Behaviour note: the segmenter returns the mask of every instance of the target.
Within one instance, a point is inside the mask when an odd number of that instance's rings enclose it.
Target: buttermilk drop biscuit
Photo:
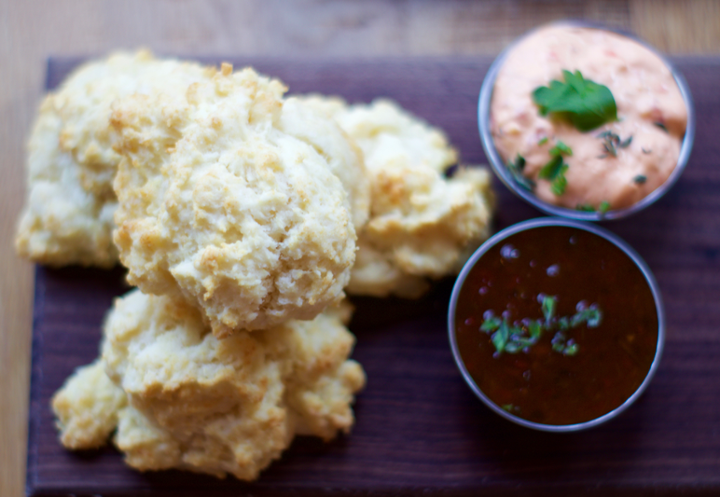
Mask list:
[[[491,207],[490,176],[484,168],[462,168],[450,179],[442,173],[458,159],[443,133],[401,109],[396,103],[381,99],[369,105],[348,105],[340,99],[313,96],[304,98],[305,103],[333,117],[362,150],[371,183],[371,218],[359,235],[357,260],[346,292],[380,297],[392,294],[407,297],[419,297],[428,287],[427,278],[439,278],[457,270],[469,253],[488,237]]]
[[[78,371],[55,396],[54,409],[60,418],[61,442],[70,448],[83,448],[82,444],[67,445],[68,437],[95,442],[102,431],[106,438],[111,429],[98,430],[91,425],[74,422],[65,412],[73,412],[75,418],[117,419],[116,446],[124,452],[127,464],[141,470],[182,469],[222,476],[229,473],[241,479],[252,480],[287,448],[296,434],[317,436],[329,441],[340,432],[348,432],[355,421],[350,404],[365,382],[364,372],[358,363],[348,359],[355,340],[342,322],[350,316],[344,308],[328,310],[311,321],[291,321],[270,330],[251,333],[243,332],[219,341],[211,334],[197,309],[181,301],[143,294],[136,290],[117,300],[106,322],[102,361],[110,378],[99,383],[95,378],[96,364]],[[105,402],[104,398],[117,391],[127,396],[128,404]],[[58,411],[58,399],[63,399],[64,411]],[[88,426],[90,433],[82,434],[81,426]]]
[[[364,104],[349,105],[343,100],[337,97],[327,97],[318,95],[300,97],[304,102],[327,115],[333,116],[341,127],[361,148],[371,174],[384,165],[399,160],[418,167],[428,167],[442,173],[449,167],[457,163],[458,157],[442,131],[433,127],[403,109],[393,101],[385,99],[379,99],[368,105]]]
[[[127,405],[127,397],[124,391],[113,383],[107,376],[102,361],[98,360],[91,364],[77,369],[54,396],[51,403],[54,412],[57,418],[57,426],[61,433],[60,442],[68,449],[86,449],[95,448],[105,445],[109,436],[115,429],[118,423],[118,411]]]
[[[369,203],[361,185],[348,194],[338,175],[349,181],[364,174],[361,158],[333,122],[319,113],[308,119],[311,109],[283,101],[284,85],[247,69],[233,73],[231,65],[223,64],[222,71],[190,87],[184,100],[138,96],[125,99],[115,106],[111,121],[121,136],[118,147],[123,156],[114,185],[119,200],[114,237],[123,264],[129,269],[128,280],[146,293],[182,297],[201,309],[219,338],[241,330],[266,329],[290,319],[310,319],[342,298],[355,258],[355,222],[362,223]]]
[[[489,197],[490,179],[487,170],[473,167],[459,169],[452,178],[447,179],[426,168],[390,167],[375,177],[374,200],[372,218],[360,235],[358,243],[359,249],[349,285],[345,288],[348,293],[382,297],[392,294],[407,298],[418,298],[429,288],[428,278],[435,279],[458,272],[471,253],[488,237],[491,212]]]
[[[162,89],[166,93],[183,93],[191,83],[200,80],[206,70],[199,65],[171,60],[156,60],[149,52],[141,51],[135,54],[118,53],[106,59],[85,64],[72,73],[58,90],[48,95],[42,103],[29,140],[27,165],[28,185],[26,204],[21,215],[15,243],[18,254],[39,263],[58,266],[72,264],[109,267],[117,263],[117,252],[112,242],[113,214],[117,204],[112,188],[112,182],[120,157],[112,148],[114,137],[109,124],[110,106],[116,99],[136,93]]]
[[[327,160],[329,168],[340,180],[349,198],[354,227],[358,232],[366,223],[369,217],[371,197],[370,180],[365,167],[362,152],[337,124],[334,119],[328,119],[325,113],[317,110],[314,106],[306,104],[302,98],[289,97],[284,102],[279,125],[283,131],[308,143]]]

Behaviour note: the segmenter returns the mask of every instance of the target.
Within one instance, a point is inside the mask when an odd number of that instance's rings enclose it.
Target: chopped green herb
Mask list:
[[[550,150],[549,152],[551,156],[565,155],[569,156],[573,155],[572,149],[562,141],[558,141]]]
[[[484,321],[480,328],[483,332],[489,332],[497,330],[501,326],[501,321],[498,317],[493,317]]]
[[[577,313],[571,317],[570,324],[574,327],[575,327],[581,324],[587,320],[586,314],[582,314],[586,311],[582,311]]]
[[[542,311],[545,318],[546,323],[549,323],[554,315],[557,299],[553,296],[544,296],[542,303]]]
[[[502,353],[505,349],[509,336],[509,329],[506,320],[503,320],[498,330],[493,334],[491,338],[494,345],[498,353]]]
[[[519,337],[515,339],[514,338],[514,342],[518,344],[518,349],[523,349],[532,346],[538,341],[533,339],[524,337]]]
[[[604,201],[602,202],[601,202],[598,208],[598,212],[602,214],[604,214],[610,210],[610,204],[608,201]]]
[[[564,175],[569,166],[563,162],[563,155],[572,155],[572,149],[561,141],[558,141],[556,145],[549,151],[551,158],[549,162],[542,167],[538,174],[538,178],[552,181],[551,190],[555,195],[559,196],[563,194],[567,185],[567,180]],[[524,158],[523,160],[523,168],[524,166]],[[533,187],[535,186],[533,182]]]
[[[645,149],[644,147],[642,148],[641,149],[644,154],[650,154],[652,151],[649,149]]]
[[[599,326],[602,319],[602,314],[598,308],[592,308],[587,311],[591,311],[586,315],[586,325],[590,328],[595,328]]]
[[[514,340],[523,335],[523,329],[517,326],[508,326],[510,337]]]
[[[533,100],[538,106],[542,116],[552,113],[571,122],[579,130],[585,132],[596,128],[608,122],[617,120],[617,107],[611,91],[605,86],[584,78],[580,71],[573,72],[562,70],[564,83],[553,79],[548,87],[537,87],[532,94]]]
[[[576,355],[579,349],[579,346],[575,343],[571,344],[573,345],[569,345],[564,348],[563,353],[564,355],[568,356],[572,356]]]
[[[528,330],[530,334],[531,339],[538,339],[540,336],[543,330],[542,325],[540,321],[531,321],[529,325],[528,326]]]
[[[506,353],[514,354],[527,349],[538,342],[543,332],[559,329],[551,341],[553,350],[568,355],[574,355],[578,350],[577,346],[572,347],[575,343],[572,339],[568,340],[565,332],[584,324],[589,328],[597,328],[602,320],[602,313],[596,304],[582,310],[570,317],[566,316],[555,318],[557,299],[553,296],[543,296],[541,304],[544,320],[534,320],[526,319],[522,321],[522,326],[510,325],[507,318],[500,319],[494,316],[483,321],[480,330],[487,333],[494,331],[490,338],[498,354]]]
[[[598,327],[601,321],[602,317],[600,310],[596,307],[590,307],[590,308],[577,312],[570,320],[570,324],[573,328],[578,326],[584,323],[590,328],[594,328]]]
[[[505,344],[505,352],[507,352],[511,354],[517,353],[520,349],[524,348],[518,342],[514,341],[510,341]]]
[[[664,123],[660,122],[654,122],[654,125],[660,128],[666,132],[669,132],[667,128]]]
[[[643,184],[647,181],[647,177],[644,175],[638,175],[633,178],[633,181],[638,184]]]
[[[540,170],[538,177],[542,179],[546,179],[551,181],[551,190],[555,195],[559,196],[563,194],[567,185],[567,180],[564,173],[568,170],[569,166],[563,162],[562,156],[558,153]]]
[[[595,208],[591,205],[587,204],[580,204],[576,205],[576,210],[586,212],[595,212]]]
[[[567,186],[567,180],[565,174],[569,166],[567,164],[563,164],[560,169],[557,175],[551,184],[551,190],[554,195],[559,196],[563,194]]]
[[[596,136],[603,140],[603,149],[605,153],[598,158],[603,158],[608,156],[617,157],[617,148],[627,148],[631,144],[633,137],[631,134],[627,139],[623,140],[616,134],[611,131],[605,131]]]
[[[543,166],[539,172],[538,177],[541,179],[554,180],[560,172],[563,165],[563,158],[559,155],[555,155],[549,162]]]
[[[606,153],[599,157],[603,158],[608,156],[617,157],[617,151],[615,146],[614,143],[608,140],[609,141],[607,141],[603,143],[603,147]]]
[[[512,404],[505,404],[501,406],[501,408],[509,412],[511,412],[514,410],[519,410],[517,407]]]
[[[549,141],[549,139],[548,137],[544,137],[538,141],[538,146],[541,146],[545,144]]]
[[[534,190],[535,186],[535,182],[525,176],[524,176],[523,172],[526,162],[523,156],[518,154],[514,162],[508,163],[508,168],[514,180],[523,188],[530,191]]]

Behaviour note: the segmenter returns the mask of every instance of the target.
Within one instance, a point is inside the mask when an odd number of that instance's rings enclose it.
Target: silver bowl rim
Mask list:
[[[453,287],[448,312],[448,332],[450,345],[455,362],[466,383],[479,399],[495,413],[516,424],[529,428],[546,432],[575,432],[595,427],[618,416],[637,400],[647,388],[658,369],[665,342],[665,312],[659,287],[650,269],[642,258],[629,244],[613,233],[599,226],[590,223],[558,217],[542,217],[524,221],[511,226],[497,233],[481,245],[464,265]],[[459,351],[456,339],[455,318],[457,302],[466,278],[480,258],[492,247],[514,234],[524,231],[550,226],[563,226],[583,230],[604,238],[622,250],[642,272],[654,298],[658,320],[658,337],[654,359],[645,378],[637,390],[618,407],[599,417],[585,422],[566,425],[551,425],[529,421],[514,415],[497,405],[485,395],[475,382],[465,366]]]
[[[644,41],[631,33],[594,22],[579,20],[562,20],[540,26],[519,37],[501,52],[491,65],[483,81],[479,95],[478,114],[479,132],[483,148],[490,164],[495,173],[512,192],[544,213],[555,216],[587,221],[600,221],[621,219],[641,211],[661,198],[677,181],[687,165],[694,143],[696,124],[695,108],[689,86],[683,76],[666,56]],[[490,108],[495,81],[499,72],[509,53],[524,39],[539,30],[551,26],[560,26],[581,27],[605,30],[627,37],[639,43],[660,57],[671,72],[687,108],[688,116],[687,124],[676,167],[664,183],[648,195],[628,208],[609,211],[605,213],[580,211],[551,204],[540,199],[533,193],[519,186],[512,176],[496,149],[490,130]]]

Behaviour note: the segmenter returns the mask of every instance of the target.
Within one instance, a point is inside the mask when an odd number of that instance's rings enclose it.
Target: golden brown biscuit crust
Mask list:
[[[321,138],[312,143],[306,136],[313,128],[292,134],[294,127],[287,124],[294,109],[283,102],[283,85],[247,69],[233,73],[230,65],[223,65],[222,71],[190,87],[185,98],[131,97],[116,104],[111,121],[122,137],[117,148],[123,155],[114,185],[120,204],[115,216],[118,228],[114,235],[123,265],[129,268],[128,281],[148,293],[181,296],[202,310],[217,336],[226,336],[240,330],[266,329],[290,319],[311,319],[326,307],[341,300],[355,257],[355,233],[352,202],[360,196],[349,197],[334,170],[342,168],[328,161],[330,145],[323,146],[324,154],[317,152]],[[337,148],[348,147],[348,155],[357,158],[339,129],[332,144]],[[328,119],[317,115],[317,132],[336,126]],[[361,175],[362,162],[355,163]]]
[[[351,407],[355,395],[365,384],[365,374],[357,362],[348,359],[355,339],[342,322],[350,316],[348,307],[330,309],[311,321],[291,321],[270,330],[239,334],[220,340],[211,334],[197,309],[181,301],[141,293],[136,290],[117,300],[106,321],[102,360],[78,371],[55,396],[53,407],[58,417],[62,443],[69,448],[79,449],[101,445],[116,426],[115,444],[125,455],[126,463],[140,470],[183,469],[222,477],[229,473],[241,479],[252,480],[287,448],[296,434],[317,436],[327,440],[350,430],[355,420]]]
[[[127,405],[127,397],[124,391],[112,382],[105,373],[104,366],[99,359],[91,364],[77,369],[53,397],[51,404],[57,419],[56,424],[61,434],[60,440],[63,446],[70,449],[89,449],[103,446],[118,424],[118,411]]]
[[[488,236],[492,206],[489,175],[486,169],[471,167],[463,168],[450,179],[443,174],[457,159],[457,155],[442,132],[387,100],[378,100],[369,105],[347,105],[342,99],[317,96],[304,97],[306,104],[334,117],[347,134],[354,139],[363,152],[371,186],[371,212],[369,221],[358,235],[359,250],[347,293],[381,297],[393,294],[408,298],[418,297],[429,288],[427,280],[452,274],[474,248]]]
[[[117,53],[105,59],[84,64],[73,72],[57,91],[49,94],[42,103],[28,143],[27,173],[28,183],[26,203],[20,218],[15,243],[18,254],[39,263],[57,266],[76,264],[90,266],[111,267],[117,263],[117,251],[112,242],[113,214],[117,205],[112,183],[120,157],[112,148],[116,138],[109,124],[110,107],[117,98],[161,88],[166,93],[183,92],[192,82],[201,78],[206,69],[197,64],[156,59],[146,50],[134,54]]]

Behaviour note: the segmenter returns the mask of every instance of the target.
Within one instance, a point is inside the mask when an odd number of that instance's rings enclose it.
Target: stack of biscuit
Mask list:
[[[355,339],[346,327],[352,312],[344,294],[416,297],[427,291],[429,281],[452,273],[487,235],[491,212],[489,176],[484,168],[463,168],[450,179],[443,173],[458,160],[444,135],[387,100],[359,106],[323,96],[285,97],[285,86],[248,68],[236,72],[226,63],[219,70],[142,53],[117,55],[81,66],[43,103],[29,142],[27,201],[15,240],[18,252],[34,261],[55,266],[73,264],[108,267],[119,261],[128,269],[127,281],[137,288],[115,301],[104,325],[100,359],[77,370],[52,399],[62,444],[72,450],[103,446],[111,436],[131,467],[141,470],[180,469],[252,480],[287,448],[296,434],[330,438],[353,427],[353,397],[366,384],[362,366],[349,358]]]

